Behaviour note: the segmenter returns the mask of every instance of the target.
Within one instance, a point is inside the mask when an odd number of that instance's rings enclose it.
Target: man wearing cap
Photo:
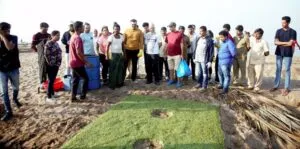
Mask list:
[[[250,48],[250,41],[248,36],[243,34],[244,29],[242,25],[238,25],[236,28],[236,35],[234,38],[237,50],[237,55],[233,62],[233,84],[236,85],[245,85],[246,81],[246,69],[247,55],[248,51]],[[240,71],[241,73],[241,78],[239,75]]]
[[[175,76],[175,72],[177,69],[182,58],[184,58],[183,51],[184,47],[184,43],[183,34],[180,32],[176,30],[176,24],[175,22],[171,22],[169,25],[169,28],[171,32],[168,33],[165,40],[167,44],[166,48],[168,63],[169,68],[170,72],[170,79],[168,82],[168,84],[169,86],[176,83]],[[182,81],[181,83],[180,78],[177,78],[177,82],[176,87],[179,88],[183,86]]]
[[[132,71],[131,78],[134,83],[136,83],[137,70],[138,60],[138,55],[140,50],[143,50],[144,46],[144,36],[143,32],[139,29],[138,28],[137,24],[137,20],[133,19],[129,22],[131,22],[132,27],[126,30],[124,34],[124,38],[125,56],[125,65],[124,74],[123,76],[125,81],[126,72],[128,65],[128,64],[131,59],[132,65]]]

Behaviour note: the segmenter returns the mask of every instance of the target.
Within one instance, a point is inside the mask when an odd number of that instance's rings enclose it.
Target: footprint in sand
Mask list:
[[[28,98],[33,94],[29,93],[24,93],[26,94],[22,97],[25,99]]]

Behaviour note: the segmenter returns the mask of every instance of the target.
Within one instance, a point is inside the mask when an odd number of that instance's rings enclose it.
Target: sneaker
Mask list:
[[[201,88],[200,91],[200,93],[202,93],[208,90],[206,89],[208,88]]]
[[[254,89],[254,92],[259,94],[260,93],[260,89]]]
[[[160,85],[160,82],[156,82],[153,84],[157,85]]]
[[[58,96],[55,92],[54,95],[50,96],[53,98],[59,98],[59,94]]]
[[[70,98],[71,102],[77,102],[79,100],[75,97],[72,97]]]
[[[120,88],[122,87],[126,84],[124,82],[123,82],[119,84],[115,87]]]
[[[150,81],[146,81],[146,84],[149,84],[154,83]]]
[[[85,100],[86,99],[86,95],[81,95],[80,98],[80,100]]]
[[[169,77],[165,77],[165,80],[168,81],[169,81]]]
[[[46,103],[55,103],[57,101],[53,98],[46,98]]]
[[[103,81],[103,85],[107,85],[108,84],[108,80],[106,79],[104,80]]]
[[[247,87],[247,88],[244,89],[246,90],[253,90],[255,88],[251,87]]]
[[[239,84],[240,83],[236,81],[232,83],[234,84],[232,85],[234,85],[238,86]]]
[[[5,113],[5,114],[1,119],[1,121],[7,121],[11,119],[12,119],[13,115],[12,113]]]
[[[39,86],[38,89],[38,93],[46,93],[47,92],[45,88],[43,86]]]
[[[22,106],[22,105],[18,100],[14,100],[14,102],[17,107],[17,108],[21,108]]]
[[[221,91],[223,92],[219,93],[220,96],[223,96],[228,94],[228,92]]]
[[[183,83],[179,82],[177,82],[176,87],[177,88],[181,88],[183,85]]]
[[[202,86],[201,84],[196,84],[198,85],[194,86],[194,88],[198,89],[203,87]]]
[[[282,95],[283,96],[287,96],[289,94],[290,90],[286,89],[284,89],[281,91]]]
[[[170,86],[176,83],[176,81],[170,80],[169,80],[167,84],[169,86]]]
[[[217,89],[223,89],[223,88],[220,84],[219,86],[218,84]]]
[[[254,87],[254,91],[260,91],[260,88],[256,87],[255,89]]]
[[[108,87],[112,90],[115,90],[115,87]]]
[[[279,89],[277,88],[273,87],[275,88],[270,89],[270,92],[273,92]]]

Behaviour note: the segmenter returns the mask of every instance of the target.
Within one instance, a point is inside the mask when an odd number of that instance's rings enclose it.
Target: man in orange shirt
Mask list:
[[[144,49],[144,35],[142,31],[137,27],[137,20],[133,19],[129,22],[131,22],[132,27],[126,30],[124,34],[124,38],[125,56],[125,67],[123,76],[125,81],[126,72],[128,65],[129,61],[133,62],[132,63],[132,71],[131,78],[134,83],[136,83],[137,69],[138,61],[138,57],[139,51]]]

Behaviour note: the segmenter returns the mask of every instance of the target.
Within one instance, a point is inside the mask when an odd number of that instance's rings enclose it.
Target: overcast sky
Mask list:
[[[3,21],[9,22],[12,26],[11,33],[17,35],[25,41],[30,41],[33,34],[39,31],[39,24],[43,21],[47,22],[50,26],[49,31],[56,29],[62,32],[66,31],[70,22],[78,20],[85,22],[89,22],[93,28],[99,29],[104,25],[112,26],[113,22],[116,21],[121,25],[121,31],[129,26],[129,20],[133,18],[137,19],[140,25],[146,21],[155,23],[158,31],[161,26],[167,26],[170,21],[174,21],[179,25],[195,24],[197,28],[201,25],[205,25],[216,34],[221,30],[224,23],[231,23],[232,29],[231,34],[235,34],[234,27],[240,24],[244,25],[245,30],[252,32],[255,28],[262,27],[265,31],[265,38],[273,48],[273,42],[276,30],[281,27],[281,17],[285,15],[291,16],[292,20],[291,27],[298,31],[298,36],[300,31],[300,0],[220,0],[146,0],[148,1],[140,0],[63,0],[0,0],[0,22]]]

